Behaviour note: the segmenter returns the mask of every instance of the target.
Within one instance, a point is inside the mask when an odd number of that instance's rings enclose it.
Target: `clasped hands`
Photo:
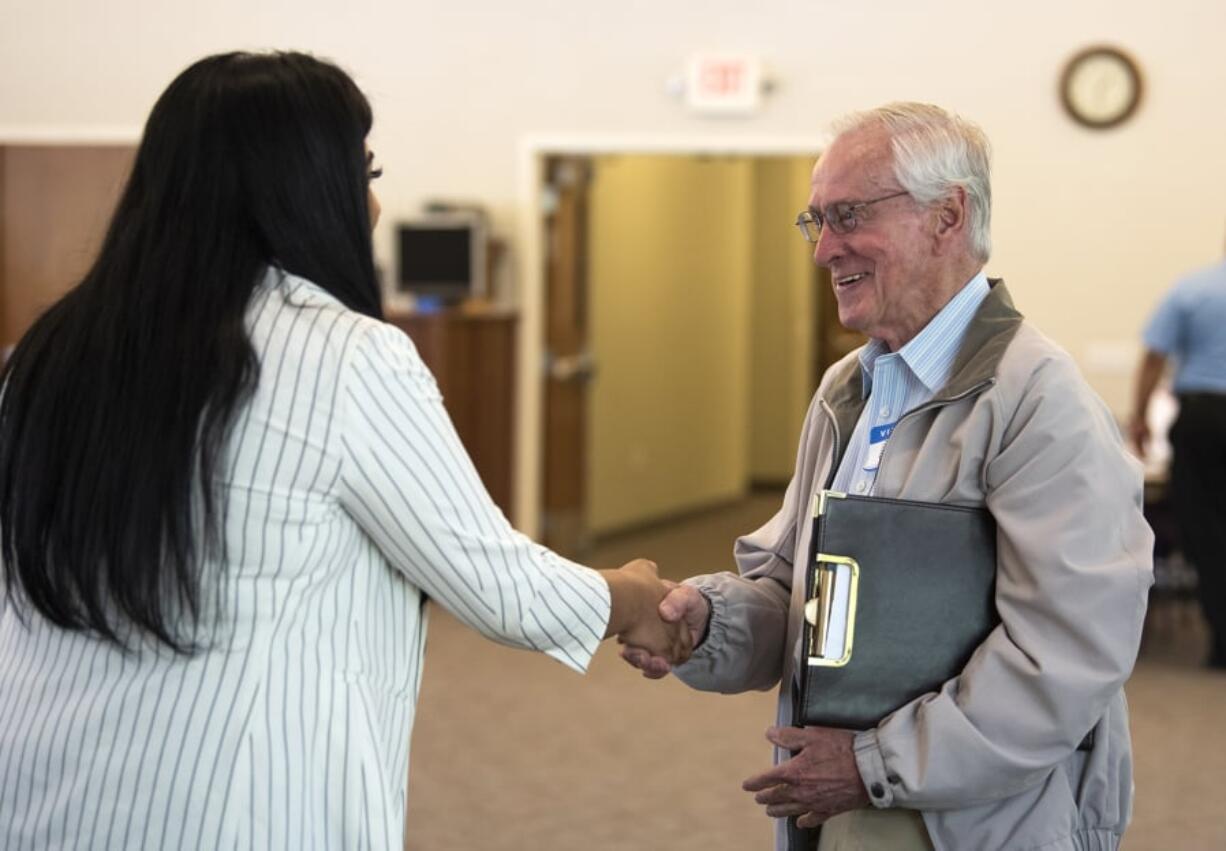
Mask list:
[[[657,660],[668,669],[672,664],[680,664],[689,658],[696,640],[691,631],[682,624],[664,617],[661,606],[664,600],[676,584],[662,580],[658,577],[656,564],[644,559],[636,559],[615,570],[605,570],[601,572],[609,586],[611,598],[611,614],[605,637],[616,635],[619,643],[634,648]]]
[[[745,781],[741,788],[755,793],[755,801],[765,806],[766,815],[773,817],[797,817],[797,824],[804,828],[815,827],[834,815],[869,805],[870,800],[856,764],[853,747],[854,732],[814,726],[810,727],[771,727],[765,735],[772,744],[792,754],[791,758]],[[669,591],[659,603],[659,620],[685,628],[691,647],[699,642],[707,628],[710,612],[708,600],[692,586],[680,585],[664,580]],[[668,674],[675,662],[647,646],[626,638],[621,653],[622,658],[649,678],[658,679]]]

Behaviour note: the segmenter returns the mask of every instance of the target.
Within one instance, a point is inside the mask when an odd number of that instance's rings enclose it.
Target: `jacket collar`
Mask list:
[[[960,396],[995,375],[1005,351],[1022,323],[1023,316],[1014,305],[1002,278],[989,278],[991,289],[975,314],[954,363],[949,381],[934,397],[934,401],[946,400]]]
[[[994,376],[1005,351],[1022,322],[1023,316],[1014,306],[1010,295],[1002,279],[989,277],[990,291],[975,313],[954,362],[948,383],[935,394],[930,404],[943,402],[963,395]],[[824,399],[834,417],[841,445],[835,463],[836,470],[847,441],[864,407],[862,371],[858,357],[849,357],[840,364]]]

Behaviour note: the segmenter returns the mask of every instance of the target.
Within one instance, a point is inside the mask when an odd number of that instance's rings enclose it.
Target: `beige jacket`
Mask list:
[[[971,325],[945,389],[898,422],[880,463],[874,492],[880,496],[987,506],[998,524],[997,606],[1002,622],[982,643],[959,676],[901,708],[855,740],[857,763],[875,806],[919,809],[936,849],[1115,849],[1130,816],[1132,792],[1131,752],[1123,687],[1135,661],[1152,573],[1152,533],[1142,516],[1142,469],[1124,447],[1108,409],[1086,384],[1068,355],[1021,318],[1002,283],[996,280]],[[811,496],[830,482],[863,405],[860,367],[854,352],[825,374],[804,423],[795,472],[780,510],[764,527],[736,542],[738,574],[724,573],[690,579],[710,596],[713,608],[708,637],[676,675],[694,688],[731,693],[781,684],[777,723],[791,724],[791,689],[798,661],[803,589],[802,568],[809,547]],[[1096,731],[1092,750],[1076,750],[1090,729]]]

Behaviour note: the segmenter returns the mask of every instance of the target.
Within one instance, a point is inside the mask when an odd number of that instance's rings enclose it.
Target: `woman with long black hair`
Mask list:
[[[426,596],[492,639],[545,653],[582,672],[600,640],[610,634],[682,659],[692,640],[655,613],[666,590],[647,561],[599,572],[566,561],[514,531],[489,499],[444,413],[436,385],[406,336],[382,322],[369,233],[378,210],[368,182],[379,175],[365,142],[372,119],[366,98],[340,69],[304,54],[230,54],[203,58],[174,80],[155,105],[99,256],[83,281],[35,322],[3,369],[0,436],[0,848],[399,848],[402,842],[409,738],[424,649]]]

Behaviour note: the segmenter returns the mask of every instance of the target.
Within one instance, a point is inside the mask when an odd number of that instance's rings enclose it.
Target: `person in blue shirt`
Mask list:
[[[1137,371],[1135,401],[1130,424],[1131,439],[1143,456],[1150,438],[1146,415],[1151,396],[1171,361],[1175,365],[1174,390],[1179,402],[1179,414],[1168,435],[1172,450],[1169,487],[1184,553],[1198,571],[1201,603],[1211,632],[1209,666],[1226,670],[1226,491],[1222,490],[1226,482],[1226,259],[1179,280],[1157,307],[1143,334],[1145,350]]]

